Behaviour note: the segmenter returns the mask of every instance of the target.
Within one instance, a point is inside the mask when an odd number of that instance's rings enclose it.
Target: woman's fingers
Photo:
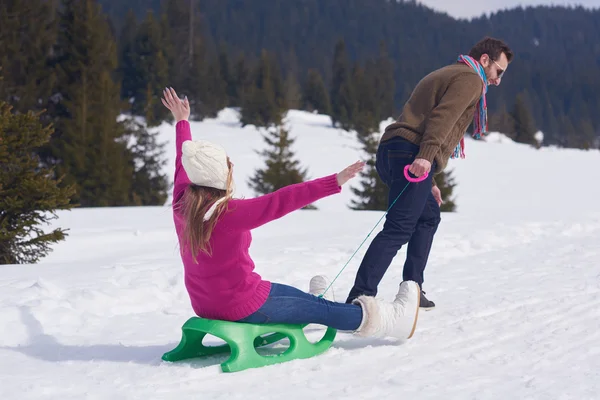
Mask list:
[[[179,99],[176,92],[173,88],[169,88],[170,93],[172,97],[174,103],[177,104],[177,103],[181,103],[181,99]]]

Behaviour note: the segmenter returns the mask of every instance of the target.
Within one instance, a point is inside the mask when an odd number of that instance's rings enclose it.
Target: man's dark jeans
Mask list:
[[[389,188],[388,208],[401,192],[403,192],[388,213],[382,230],[372,241],[361,263],[353,286],[346,302],[350,302],[361,295],[375,296],[380,282],[392,261],[402,246],[408,243],[406,259],[403,272],[403,279],[416,281],[422,288],[424,277],[424,271],[429,255],[434,235],[440,222],[440,209],[432,193],[432,180],[433,172],[422,182],[409,184],[404,175],[404,166],[412,164],[419,150],[418,146],[398,137],[381,143],[377,153],[376,168],[381,179]],[[432,171],[435,169],[435,162],[432,166]]]

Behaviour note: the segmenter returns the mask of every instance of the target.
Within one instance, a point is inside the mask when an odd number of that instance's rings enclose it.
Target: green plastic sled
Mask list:
[[[205,319],[198,317],[190,317],[182,327],[182,339],[176,348],[164,354],[162,360],[170,362],[174,362],[186,359],[201,357],[230,352],[232,356],[220,365],[223,372],[235,372],[251,368],[256,368],[297,359],[309,358],[325,352],[331,345],[336,336],[337,330],[329,327],[320,341],[314,344],[308,341],[303,331],[306,325],[276,324],[254,324]],[[256,348],[271,344],[286,338],[290,339],[290,346],[285,352],[275,355],[264,356],[257,353]],[[202,341],[207,334],[213,335],[223,340],[227,343],[219,346],[203,346]]]

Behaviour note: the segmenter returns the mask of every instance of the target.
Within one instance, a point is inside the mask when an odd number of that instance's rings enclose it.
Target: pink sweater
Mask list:
[[[191,253],[184,248],[183,236],[185,221],[175,205],[181,198],[190,182],[181,163],[181,151],[183,141],[192,139],[188,121],[181,121],[176,124],[176,163],[173,199],[174,220],[180,246],[180,251],[184,267],[185,283],[194,312],[200,317],[234,321],[241,319],[257,311],[264,303],[269,295],[271,284],[254,271],[255,266],[249,254],[249,249],[252,239],[250,230],[276,219],[325,197],[340,192],[335,174],[303,183],[288,186],[272,193],[248,200],[234,199],[230,200],[228,209],[219,219],[212,233],[210,241],[212,257],[201,251],[197,256],[197,265],[193,260]]]

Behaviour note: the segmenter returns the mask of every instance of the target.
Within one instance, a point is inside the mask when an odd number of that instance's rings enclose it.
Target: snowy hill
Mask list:
[[[332,399],[472,399],[596,399],[600,390],[600,186],[600,152],[558,149],[532,149],[492,133],[485,143],[467,139],[465,160],[451,160],[449,168],[455,171],[458,212],[444,214],[425,274],[425,290],[437,306],[435,310],[421,313],[414,338],[404,344],[388,340],[364,340],[340,332],[330,350],[319,357],[231,374],[221,373],[219,364],[225,357],[172,364],[163,363],[159,358],[179,342],[181,324],[192,315],[184,285],[170,207],[84,209],[62,212],[56,224],[70,229],[68,238],[38,264],[0,267],[0,399],[303,399],[321,397]],[[349,211],[350,190],[346,189],[340,195],[317,201],[318,211],[298,211],[255,231],[251,252],[259,271],[265,278],[307,289],[309,278],[319,272],[335,277],[383,213]],[[334,173],[362,156],[354,135],[331,128],[328,117],[293,110],[288,117],[297,155],[313,178]],[[252,127],[240,128],[234,110],[226,109],[216,119],[192,124],[193,137],[221,142],[234,162],[238,196],[253,197],[245,181],[263,161],[255,152],[264,146],[259,133]],[[337,299],[343,302],[367,246],[366,242],[333,286]],[[390,299],[402,277],[403,248],[380,285],[380,296]],[[174,139],[174,126],[160,126],[162,140]],[[170,147],[168,171],[171,176],[175,148]],[[320,332],[310,331],[310,337],[317,339]]]

